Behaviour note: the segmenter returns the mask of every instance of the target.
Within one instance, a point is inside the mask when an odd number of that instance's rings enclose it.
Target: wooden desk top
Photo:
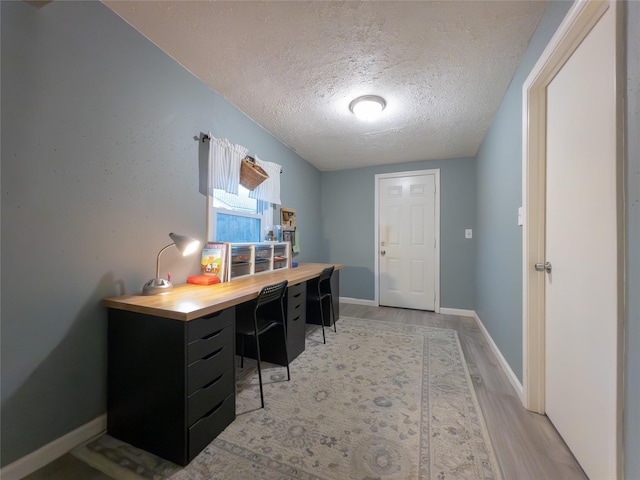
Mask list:
[[[233,280],[229,282],[207,286],[186,284],[175,286],[171,293],[153,296],[135,295],[126,295],[115,297],[110,297],[103,299],[103,304],[108,308],[123,310],[178,320],[187,321],[225,309],[256,298],[262,287],[286,280],[291,284],[296,284],[319,276],[322,270],[333,264],[305,263],[295,268],[278,270],[273,272],[254,275]],[[340,269],[343,265],[335,265],[336,269]]]

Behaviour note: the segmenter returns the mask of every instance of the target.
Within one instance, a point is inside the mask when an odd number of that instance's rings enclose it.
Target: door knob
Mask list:
[[[534,267],[536,271],[546,271],[546,273],[551,273],[552,271],[552,266],[550,262],[545,262],[547,263],[535,263]]]
[[[387,253],[386,252],[385,250],[381,250],[380,252],[381,256],[383,256]]]

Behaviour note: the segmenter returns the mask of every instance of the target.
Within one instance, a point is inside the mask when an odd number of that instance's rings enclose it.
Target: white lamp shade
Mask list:
[[[174,246],[185,256],[195,252],[198,249],[200,242],[193,238],[185,235],[177,234],[172,232],[169,235],[173,242],[160,250],[157,256],[156,265],[156,277],[145,283],[143,287],[143,295],[152,295],[165,294],[170,292],[173,290],[173,286],[170,281],[159,276],[160,269],[159,264],[161,254],[167,249]]]
[[[191,237],[184,235],[173,233],[168,234],[175,244],[178,250],[185,256],[195,252],[198,248],[200,243],[199,241]]]

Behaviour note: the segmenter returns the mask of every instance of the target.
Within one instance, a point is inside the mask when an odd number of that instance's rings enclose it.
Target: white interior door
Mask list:
[[[546,259],[551,265],[551,272],[546,273],[545,298],[545,411],[564,439],[589,477],[595,480],[616,479],[617,335],[617,263],[616,162],[615,13],[610,7],[604,14],[559,71],[547,88]]]
[[[437,283],[436,189],[436,174],[416,174],[411,175],[383,177],[378,177],[378,203],[379,207],[378,232],[379,279],[380,305],[436,311],[437,295]]]

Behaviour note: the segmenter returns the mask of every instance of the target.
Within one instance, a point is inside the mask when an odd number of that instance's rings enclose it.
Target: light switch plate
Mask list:
[[[521,226],[523,225],[523,207],[519,207],[518,210],[518,225]]]
[[[471,239],[472,237],[472,229],[466,229],[465,232],[465,238],[467,239]]]

